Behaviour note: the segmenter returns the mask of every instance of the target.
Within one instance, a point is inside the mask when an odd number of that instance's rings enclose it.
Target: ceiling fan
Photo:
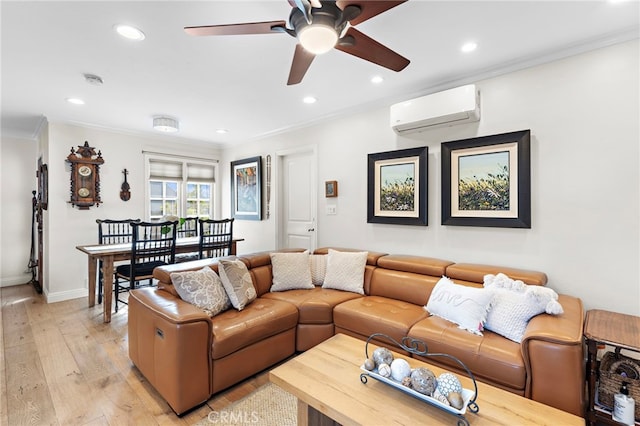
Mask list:
[[[272,21],[248,23],[204,26],[185,27],[185,33],[196,36],[286,33],[298,39],[287,84],[293,85],[301,82],[316,55],[324,54],[333,48],[395,71],[400,71],[410,64],[409,60],[355,29],[354,26],[403,3],[408,0],[341,0],[331,1],[309,0],[288,0],[292,8],[288,21]]]

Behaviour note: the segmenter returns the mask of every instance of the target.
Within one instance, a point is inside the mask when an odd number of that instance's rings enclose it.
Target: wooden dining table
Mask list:
[[[95,306],[97,274],[98,270],[97,263],[102,260],[103,276],[104,276],[103,319],[104,323],[109,323],[111,320],[112,301],[114,283],[113,279],[114,275],[114,262],[121,261],[131,260],[132,254],[132,247],[131,243],[121,243],[117,244],[97,244],[76,246],[76,249],[88,255],[88,306],[91,307]],[[199,237],[176,238],[176,254],[185,253],[197,252],[199,248]],[[236,243],[245,239],[233,239],[231,251],[231,255],[236,255]]]

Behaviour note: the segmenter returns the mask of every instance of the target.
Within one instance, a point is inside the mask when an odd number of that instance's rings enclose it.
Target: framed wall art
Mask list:
[[[261,189],[262,183],[261,156],[231,162],[231,195],[232,217],[241,220],[262,220],[262,205]]]
[[[530,129],[514,132],[442,143],[441,148],[442,174],[442,225],[450,225],[490,227],[531,228]]]
[[[338,195],[338,182],[334,180],[330,181],[326,181],[325,184],[325,197],[329,198],[332,197],[337,197]]]
[[[378,153],[368,154],[368,206],[367,223],[380,223],[410,225],[427,225],[427,175],[428,167],[427,162],[428,150],[427,146],[408,149]]]

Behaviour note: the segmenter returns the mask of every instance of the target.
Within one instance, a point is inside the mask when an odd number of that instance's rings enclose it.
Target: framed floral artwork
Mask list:
[[[262,206],[261,185],[262,187],[261,156],[231,162],[231,195],[232,217],[241,220],[262,220]]]
[[[423,147],[368,154],[368,206],[367,223],[380,223],[410,225],[427,225],[427,166],[428,147]]]
[[[442,174],[442,225],[448,225],[492,227],[531,228],[530,129],[514,132],[442,143],[441,148]]]

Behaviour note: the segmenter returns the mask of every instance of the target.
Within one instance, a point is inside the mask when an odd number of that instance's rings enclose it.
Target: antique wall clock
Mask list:
[[[104,163],[100,150],[96,155],[94,147],[90,147],[86,140],[83,146],[78,146],[78,149],[71,148],[71,152],[67,158],[71,165],[71,174],[70,203],[76,206],[80,209],[89,209],[89,207],[94,205],[99,206],[101,201],[100,196],[99,166]]]

